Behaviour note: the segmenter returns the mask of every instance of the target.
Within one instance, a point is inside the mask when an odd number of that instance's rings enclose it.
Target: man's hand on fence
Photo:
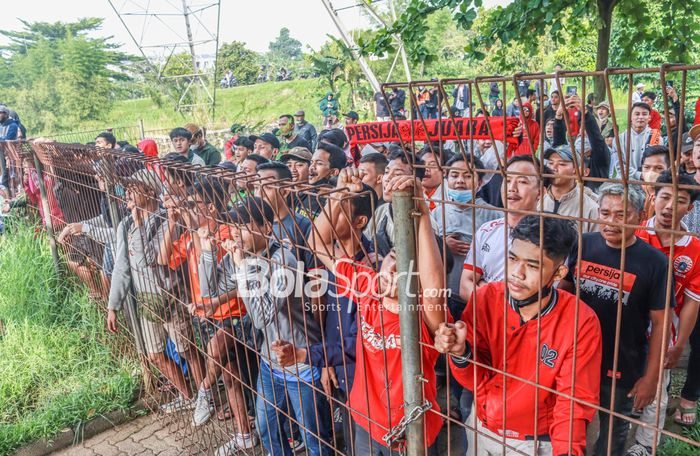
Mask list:
[[[449,323],[440,323],[434,337],[436,350],[441,353],[454,355],[455,356],[464,356],[466,349],[466,343],[467,331],[466,324],[462,321],[458,321],[453,324]]]
[[[115,310],[111,309],[108,310],[107,321],[107,327],[109,331],[113,333],[117,333],[118,331],[118,325],[117,314]]]
[[[354,167],[346,167],[340,171],[337,181],[336,188],[337,190],[345,189],[353,193],[359,193],[363,191],[362,176],[360,170]]]
[[[236,266],[240,266],[244,259],[245,255],[243,249],[238,241],[229,239],[222,242],[221,247],[226,251],[231,254],[233,262]]]
[[[210,232],[208,227],[202,227],[197,230],[197,236],[199,237],[201,249],[204,251],[212,251],[212,244],[210,236]]]
[[[73,223],[66,225],[59,235],[57,239],[59,243],[64,243],[66,238],[66,237],[82,233],[82,228],[83,228],[81,223]]]
[[[270,346],[277,359],[278,364],[284,367],[290,366],[304,361],[306,357],[306,349],[296,349],[292,343],[278,340],[272,343]]]

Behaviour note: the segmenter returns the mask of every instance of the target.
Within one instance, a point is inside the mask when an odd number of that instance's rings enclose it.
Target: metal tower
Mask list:
[[[198,2],[190,0],[107,0],[110,4],[148,64],[156,74],[157,80],[166,86],[175,100],[175,108],[181,112],[186,111],[198,117],[213,119],[215,114],[217,58],[219,44],[220,0],[202,0]]]

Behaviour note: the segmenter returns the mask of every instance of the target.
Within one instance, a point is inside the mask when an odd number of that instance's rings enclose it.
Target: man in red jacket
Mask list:
[[[469,454],[488,455],[516,454],[561,455],[585,455],[586,427],[593,417],[599,398],[601,351],[601,331],[598,319],[592,310],[569,293],[551,288],[554,282],[562,279],[568,271],[565,261],[576,239],[576,230],[569,221],[526,215],[514,229],[508,258],[506,282],[493,282],[477,289],[460,320],[454,324],[442,323],[435,335],[435,347],[440,352],[449,354],[453,374],[460,384],[476,393],[472,415],[466,420],[478,433],[468,432]],[[540,229],[543,240],[540,248]]]

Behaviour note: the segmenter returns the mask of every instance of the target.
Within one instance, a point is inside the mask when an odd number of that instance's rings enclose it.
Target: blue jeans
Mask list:
[[[261,362],[257,385],[256,416],[257,425],[262,443],[268,453],[272,456],[289,456],[293,454],[288,444],[283,425],[287,418],[284,412],[292,414],[298,423],[308,452],[311,456],[320,455],[331,455],[330,449],[315,436],[320,436],[324,441],[329,441],[327,429],[329,420],[319,417],[328,412],[328,404],[321,394],[316,394],[309,383],[292,381],[273,375],[271,367],[267,363]],[[320,382],[314,381],[315,385],[320,389]],[[291,405],[292,411],[288,411],[287,404]]]

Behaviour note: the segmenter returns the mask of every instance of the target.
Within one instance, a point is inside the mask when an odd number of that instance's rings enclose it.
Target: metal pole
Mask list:
[[[400,191],[392,194],[392,202],[394,213],[394,228],[397,269],[397,283],[401,339],[401,349],[404,407],[405,417],[423,404],[422,395],[421,349],[419,341],[421,335],[420,314],[417,297],[418,287],[417,275],[415,270],[416,264],[416,245],[414,221],[412,215],[414,209],[413,192]],[[406,449],[406,456],[422,456],[425,450],[423,426],[423,417],[420,413],[415,420],[408,422],[405,433]]]
[[[51,211],[47,195],[46,187],[44,182],[43,167],[35,151],[32,151],[35,167],[38,177],[38,185],[40,190],[41,202],[43,208],[44,220],[48,237],[56,274],[60,274],[60,260],[54,231]]]

